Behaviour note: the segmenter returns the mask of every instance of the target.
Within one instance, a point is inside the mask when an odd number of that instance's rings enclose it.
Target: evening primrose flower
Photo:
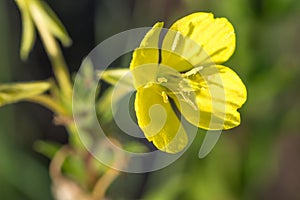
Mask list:
[[[243,83],[237,74],[228,67],[221,65],[230,58],[235,49],[235,35],[233,27],[227,19],[223,18],[214,18],[213,14],[200,12],[186,16],[175,22],[163,37],[164,31],[162,22],[156,23],[152,29],[148,32],[142,41],[139,48],[134,51],[130,67],[136,89],[135,108],[138,124],[144,133],[146,138],[154,144],[159,150],[171,153],[176,153],[180,151],[187,145],[188,141],[187,133],[180,121],[177,110],[190,123],[200,128],[208,130],[225,130],[233,128],[240,124],[240,114],[237,110],[246,102],[246,89]]]

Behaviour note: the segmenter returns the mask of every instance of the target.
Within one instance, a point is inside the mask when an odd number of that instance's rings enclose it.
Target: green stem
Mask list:
[[[67,115],[67,111],[61,106],[53,100],[50,96],[44,95],[38,95],[40,96],[35,96],[26,98],[26,100],[30,102],[37,103],[49,109],[57,114],[62,115]]]
[[[37,7],[33,6],[31,7],[32,11],[32,16],[37,28],[40,35],[46,51],[50,60],[51,64],[52,64],[54,73],[57,80],[60,88],[65,96],[71,98],[72,92],[72,88],[70,74],[69,72],[62,53],[57,41],[48,29],[47,25],[43,22]]]
[[[67,97],[71,98],[72,96],[72,88],[70,76],[70,72],[69,72],[66,64],[64,58],[63,58],[61,53],[59,49],[59,54],[55,57],[50,57],[50,60],[52,64],[54,73],[56,78],[58,81],[59,86],[62,91],[66,96]]]
[[[110,168],[97,182],[93,190],[92,196],[92,200],[100,200],[105,199],[105,194],[107,190],[114,180],[119,176],[120,172],[117,171],[117,170]]]
[[[75,148],[77,150],[81,152],[85,152],[86,150],[86,148],[82,142],[82,141],[76,127],[74,122],[70,123],[66,126],[67,131],[71,134],[70,135],[69,142],[71,146]]]
[[[122,168],[126,163],[126,161],[122,155],[117,152],[113,152],[115,153],[114,157],[114,161],[111,166],[113,167],[109,167],[107,171],[100,177],[94,186],[92,193],[92,200],[96,200],[105,199],[105,194],[108,189],[111,185],[114,180],[120,175],[120,171],[119,171],[114,168]],[[110,138],[110,139],[115,145],[120,146],[122,145],[116,139]]]

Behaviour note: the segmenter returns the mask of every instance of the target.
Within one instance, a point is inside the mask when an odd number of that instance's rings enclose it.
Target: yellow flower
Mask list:
[[[152,29],[148,32],[142,41],[139,48],[134,51],[132,60],[130,65],[130,69],[133,75],[136,89],[135,108],[138,123],[148,140],[152,142],[160,150],[170,153],[176,153],[180,151],[187,145],[188,139],[186,131],[180,122],[180,118],[176,112],[176,108],[188,122],[200,128],[208,130],[224,130],[233,128],[240,124],[240,114],[237,110],[246,102],[246,89],[243,83],[237,74],[230,69],[220,64],[228,60],[235,50],[235,34],[232,25],[224,18],[214,18],[213,14],[209,13],[198,12],[187,16],[175,22],[167,32],[164,37],[161,45],[160,42],[164,31],[162,22],[156,23]]]

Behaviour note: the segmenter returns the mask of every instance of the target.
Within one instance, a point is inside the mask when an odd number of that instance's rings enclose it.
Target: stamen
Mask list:
[[[162,95],[164,103],[169,103],[168,97],[165,91],[162,91]]]
[[[189,98],[187,98],[187,96],[181,92],[182,93],[180,93],[186,103],[188,103],[196,112],[198,108],[193,101]],[[190,96],[189,92],[187,95]]]
[[[164,77],[158,77],[157,79],[158,83],[167,83],[168,81],[169,80]]]
[[[201,86],[199,83],[188,79],[183,79],[183,80],[179,82],[179,88],[183,90],[185,92],[194,92],[200,90]]]
[[[203,66],[198,66],[200,67],[197,67],[189,71],[182,75],[185,77],[188,77],[196,74],[203,69]]]

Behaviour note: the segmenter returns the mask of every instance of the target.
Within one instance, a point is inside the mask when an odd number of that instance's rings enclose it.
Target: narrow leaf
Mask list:
[[[101,71],[98,73],[100,78],[104,80],[106,82],[112,85],[120,84],[120,83],[130,87],[134,88],[133,80],[132,75],[129,69],[111,69],[113,70],[109,70]]]
[[[48,90],[51,86],[52,85],[48,82],[44,81],[45,82],[42,81],[38,82],[20,83],[0,84],[0,106],[2,106],[6,104],[13,103],[23,100],[30,97],[36,96],[43,93]]]
[[[72,43],[72,41],[64,26],[52,9],[43,1],[32,0],[31,7],[31,8],[35,7],[34,11],[35,10],[37,10],[41,13],[39,14],[43,17],[39,20],[42,20],[45,25],[50,32],[61,41],[64,46],[70,46]]]
[[[22,35],[20,51],[20,56],[22,60],[27,60],[29,54],[35,42],[36,36],[34,25],[31,17],[30,12],[26,3],[26,2],[20,0],[16,0],[16,2],[20,10],[22,19]]]
[[[52,159],[56,153],[61,147],[63,145],[54,142],[44,141],[37,141],[34,143],[34,147],[35,151],[36,151],[42,154],[50,159]]]

